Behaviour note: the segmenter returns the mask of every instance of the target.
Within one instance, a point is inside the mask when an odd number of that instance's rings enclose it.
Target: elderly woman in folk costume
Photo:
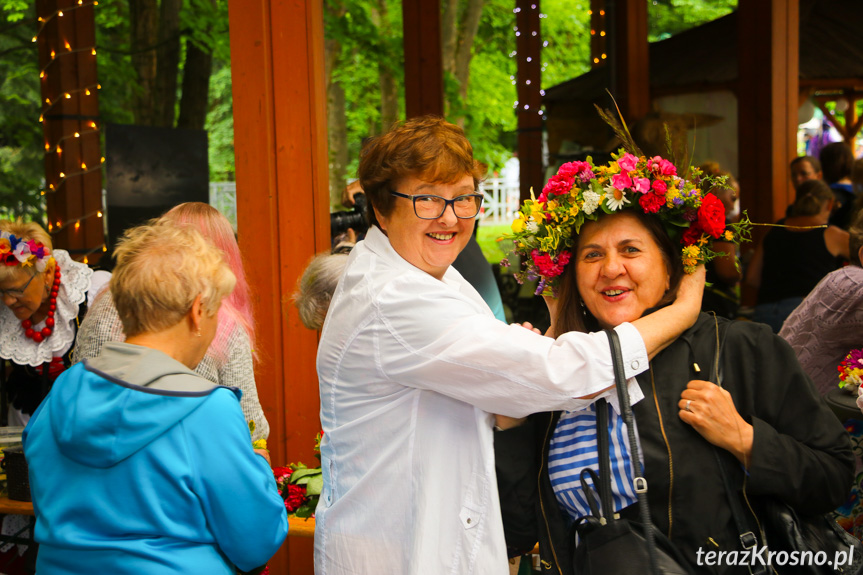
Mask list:
[[[737,497],[745,511],[740,522],[760,537],[767,502],[777,499],[802,515],[830,512],[843,501],[850,487],[854,459],[846,432],[821,399],[790,347],[763,324],[731,321],[702,313],[694,325],[652,359],[649,368],[637,376],[638,386],[630,392],[652,523],[669,539],[698,573],[748,573],[747,565],[697,565],[698,553],[742,551],[732,506]],[[596,167],[590,161],[566,163],[548,183],[539,199],[527,201],[510,237],[526,268],[520,273],[541,277],[545,295],[553,297],[551,335],[608,329],[659,314],[674,298],[681,281],[698,263],[719,256],[710,249],[714,239],[738,244],[749,222],[726,230],[723,203],[705,190],[715,186],[695,175],[680,177],[671,161],[620,152],[610,164]],[[640,520],[626,428],[618,403],[602,401],[585,407],[547,411],[521,419],[498,417],[495,450],[508,547],[512,556],[529,551],[538,540],[547,572],[563,575],[576,572],[573,563],[576,546],[571,527],[593,514],[581,474],[601,473],[597,453],[598,434],[610,435],[610,475],[614,511],[629,519]],[[727,473],[734,493],[726,492],[720,465]]]
[[[0,370],[4,393],[2,400],[4,405],[8,402],[8,420],[10,425],[25,425],[59,374],[70,365],[70,352],[74,343],[79,320],[86,312],[88,303],[111,276],[106,272],[94,272],[84,264],[73,261],[66,251],[53,249],[50,237],[38,224],[7,221],[0,221],[0,295],[3,305],[0,309],[0,358],[9,362],[12,367]]]

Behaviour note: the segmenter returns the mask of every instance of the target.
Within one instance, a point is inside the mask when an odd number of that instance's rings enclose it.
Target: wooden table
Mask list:
[[[289,529],[288,536],[305,537],[313,538],[315,530],[315,519],[311,518],[305,519],[301,518],[289,517],[288,521],[289,525]]]
[[[0,514],[10,514],[34,516],[34,512],[32,502],[16,501],[8,499],[8,497],[0,497]]]

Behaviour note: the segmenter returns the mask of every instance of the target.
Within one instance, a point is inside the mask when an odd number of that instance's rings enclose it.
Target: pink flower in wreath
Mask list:
[[[662,175],[677,175],[676,167],[669,161],[665,159],[660,159],[659,163],[660,171]]]
[[[637,192],[644,194],[650,191],[651,184],[648,178],[637,178],[633,178],[634,188]]]
[[[652,183],[652,188],[654,192],[660,195],[665,195],[667,191],[667,185],[662,179],[657,179]]]
[[[553,175],[544,187],[538,201],[545,203],[549,199],[553,199],[553,196],[558,195],[563,195],[569,192],[572,188],[574,184],[574,178],[572,177],[561,175]]]
[[[638,159],[631,154],[627,153],[624,156],[617,160],[618,164],[623,171],[628,172],[632,171],[637,167]]]
[[[633,184],[632,179],[628,175],[624,174],[615,174],[612,178],[612,186],[616,189],[620,191],[624,191],[628,188],[632,188]]]

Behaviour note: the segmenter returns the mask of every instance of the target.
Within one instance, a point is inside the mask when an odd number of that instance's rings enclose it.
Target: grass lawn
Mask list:
[[[490,224],[480,224],[478,230],[477,241],[490,264],[498,264],[500,260],[507,256],[500,247],[496,239],[505,233],[512,232],[509,224],[492,225]]]

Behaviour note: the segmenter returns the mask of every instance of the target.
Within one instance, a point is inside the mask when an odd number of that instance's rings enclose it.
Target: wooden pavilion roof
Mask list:
[[[651,95],[656,96],[723,89],[734,89],[738,76],[738,37],[737,12],[733,13],[658,42],[651,43],[649,49]],[[859,0],[801,0],[799,75],[801,88],[842,88],[863,87],[863,14]],[[591,102],[603,99],[609,82],[609,66],[604,66],[547,89],[544,104],[579,100]]]

